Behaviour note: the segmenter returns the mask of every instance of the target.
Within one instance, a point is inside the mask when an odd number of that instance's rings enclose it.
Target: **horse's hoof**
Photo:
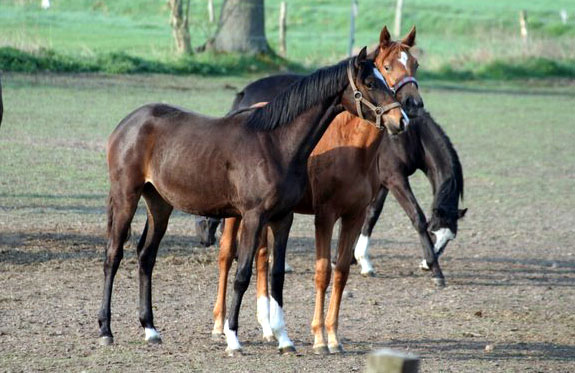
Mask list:
[[[325,355],[329,354],[329,350],[326,345],[322,345],[320,346],[314,346],[313,348],[314,354],[319,355]]]
[[[433,284],[434,282],[435,287],[440,288],[444,288],[446,286],[444,278],[432,278]]]
[[[243,355],[243,353],[241,349],[232,349],[226,348],[226,352],[227,356],[232,357],[244,356]]]
[[[343,347],[341,344],[336,344],[338,345],[330,345],[328,346],[330,354],[340,354],[344,352]]]
[[[108,346],[113,344],[114,342],[113,337],[111,336],[103,336],[99,338],[100,345],[104,346]]]
[[[162,340],[161,337],[157,336],[153,336],[155,337],[151,337],[148,339],[146,339],[146,342],[151,345],[153,345],[162,344]]]
[[[221,341],[224,336],[223,332],[218,330],[213,330],[211,333],[211,339],[215,341]]]
[[[275,341],[275,337],[272,335],[263,335],[263,338],[265,342],[273,342]]]
[[[296,350],[294,346],[292,345],[287,345],[289,346],[282,347],[278,349],[280,355],[284,355],[295,354],[296,352]]]
[[[422,262],[420,262],[419,266],[420,270],[425,271],[430,271],[430,267],[428,265],[426,260],[424,260],[426,259],[422,260]]]
[[[374,270],[367,270],[369,271],[361,272],[361,274],[362,276],[367,277],[375,277],[375,273]]]

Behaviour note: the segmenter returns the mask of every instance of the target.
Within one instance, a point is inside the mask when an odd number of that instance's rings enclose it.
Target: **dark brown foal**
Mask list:
[[[264,107],[238,113],[222,118],[211,118],[163,104],[146,105],[129,114],[118,126],[109,138],[107,155],[110,181],[108,205],[108,242],[104,267],[104,294],[99,316],[101,342],[107,344],[113,341],[110,325],[111,312],[110,308],[113,280],[123,255],[123,246],[140,197],[144,197],[149,212],[146,227],[138,245],[138,255],[140,270],[140,321],[146,332],[146,340],[159,343],[160,337],[154,326],[151,303],[151,277],[159,244],[167,228],[169,216],[174,208],[190,213],[217,217],[242,216],[243,231],[238,248],[238,264],[229,321],[224,326],[229,353],[239,351],[241,347],[237,338],[239,308],[250,280],[253,261],[263,227],[269,224],[274,242],[271,290],[271,312],[279,322],[273,325],[273,334],[279,341],[280,352],[294,351],[293,344],[285,331],[282,306],[285,248],[293,217],[292,208],[300,201],[306,186],[306,166],[309,155],[336,115],[345,110],[358,115],[357,108],[373,123],[384,122],[389,132],[398,133],[403,126],[403,114],[392,93],[378,74],[372,61],[366,60],[365,47],[357,57],[318,71],[295,84]],[[363,99],[355,102],[360,93]]]

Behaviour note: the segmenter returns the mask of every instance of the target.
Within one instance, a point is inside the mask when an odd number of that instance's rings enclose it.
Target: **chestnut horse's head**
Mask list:
[[[414,25],[408,34],[400,41],[392,41],[386,25],[381,31],[379,44],[375,52],[374,61],[377,67],[384,77],[389,85],[394,91],[399,102],[410,117],[416,117],[420,112],[424,105],[418,90],[418,85],[415,76],[418,66],[418,61],[409,51],[415,44],[416,30]]]
[[[397,102],[394,94],[372,60],[367,59],[366,47],[364,47],[356,57],[350,60],[347,70],[349,85],[342,98],[342,103],[346,110],[364,119],[373,123],[381,130],[384,125],[390,134],[398,134],[404,130],[409,121],[400,104]]]

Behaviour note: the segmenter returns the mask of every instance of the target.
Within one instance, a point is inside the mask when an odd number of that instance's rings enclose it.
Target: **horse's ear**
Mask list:
[[[402,39],[401,43],[410,47],[413,47],[415,44],[416,32],[416,28],[414,24],[411,29],[409,33]]]
[[[466,208],[464,209],[459,209],[458,212],[458,219],[460,219],[464,217],[468,209]]]
[[[391,41],[391,37],[386,25],[385,27],[385,24],[380,34],[380,43],[379,45],[381,49],[385,49],[386,48],[390,45]]]
[[[366,60],[367,56],[367,46],[364,46],[361,50],[358,55],[355,59],[355,63],[354,64],[356,69],[359,68],[360,63]]]

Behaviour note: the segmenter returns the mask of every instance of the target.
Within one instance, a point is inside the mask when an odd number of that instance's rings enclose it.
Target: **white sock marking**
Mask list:
[[[237,337],[237,336],[236,332],[229,329],[229,325],[228,320],[226,320],[224,326],[224,334],[226,337],[227,346],[226,350],[230,351],[239,350],[241,349],[241,346]]]
[[[374,271],[373,267],[369,259],[368,252],[369,247],[369,243],[370,237],[362,234],[361,234],[358,240],[354,251],[354,255],[361,267],[361,273],[366,274]]]
[[[441,228],[436,231],[432,231],[436,238],[436,243],[435,241],[434,249],[435,253],[437,253],[446,245],[448,241],[453,239],[455,238],[455,234],[448,228]]]
[[[285,326],[284,314],[282,309],[274,298],[272,296],[270,306],[270,322],[273,333],[275,337],[279,343],[278,348],[282,348],[290,346],[293,346],[293,343],[288,336]]]
[[[155,328],[145,328],[145,340],[148,341],[152,339],[161,339],[160,336],[160,335],[156,330]]]
[[[419,266],[421,268],[419,269],[428,270],[430,269],[428,265],[426,260],[424,259],[423,259],[420,264]]]
[[[269,337],[273,337],[273,334],[270,323],[270,302],[268,297],[264,296],[257,297],[257,319],[262,328],[264,338]]]
[[[409,58],[408,54],[406,52],[402,51],[400,54],[400,58],[397,60],[401,63],[406,67],[407,67],[407,63]]]

